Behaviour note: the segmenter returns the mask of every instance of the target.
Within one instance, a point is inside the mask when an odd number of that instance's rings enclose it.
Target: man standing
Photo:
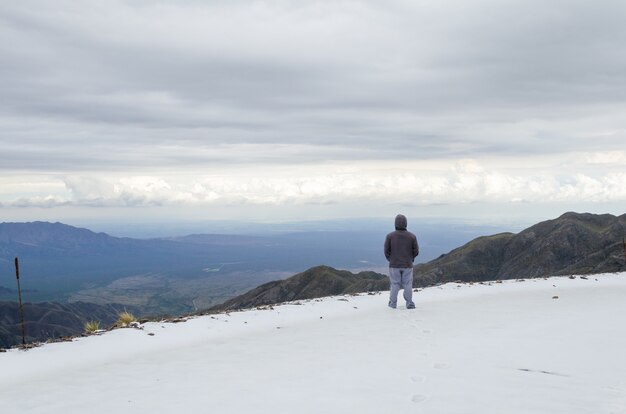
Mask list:
[[[386,257],[389,262],[390,292],[390,297],[388,306],[395,309],[397,305],[397,297],[400,289],[404,289],[403,296],[406,302],[407,309],[414,309],[415,305],[412,299],[413,277],[413,262],[419,253],[419,248],[416,237],[413,233],[407,231],[407,219],[404,215],[398,214],[395,219],[395,231],[388,234],[385,241],[384,248],[384,252]]]

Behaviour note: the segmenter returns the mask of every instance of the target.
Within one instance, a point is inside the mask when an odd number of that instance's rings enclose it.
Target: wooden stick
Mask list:
[[[19,274],[19,264],[18,257],[15,257],[15,263],[16,277],[18,289],[19,304],[21,323],[22,344],[26,346],[25,335],[25,331],[24,318],[22,301]]]

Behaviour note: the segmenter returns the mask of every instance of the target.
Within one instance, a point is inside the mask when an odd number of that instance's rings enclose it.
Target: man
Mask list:
[[[413,262],[419,253],[419,248],[416,237],[413,233],[407,231],[407,219],[404,215],[398,214],[395,219],[395,231],[388,234],[385,241],[384,248],[384,252],[386,257],[389,262],[390,292],[389,307],[395,309],[397,305],[397,297],[400,289],[404,289],[403,296],[406,302],[407,309],[414,309],[415,305],[412,299],[413,277]]]

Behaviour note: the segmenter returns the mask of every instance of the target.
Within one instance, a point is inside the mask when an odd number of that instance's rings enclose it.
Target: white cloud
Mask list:
[[[48,208],[58,207],[71,205],[72,203],[70,200],[59,197],[49,195],[47,196],[24,197],[14,200],[9,203],[3,204],[4,207],[14,207],[23,208],[27,207]]]
[[[523,173],[515,172],[517,168],[506,169],[472,159],[464,159],[454,163],[427,163],[411,162],[397,163],[381,162],[374,168],[368,163],[291,166],[278,165],[257,170],[245,168],[233,169],[217,173],[199,175],[187,173],[165,176],[112,176],[106,179],[101,176],[70,176],[62,178],[66,190],[43,196],[13,199],[5,195],[0,200],[6,206],[48,206],[61,205],[123,207],[170,206],[195,207],[215,205],[270,205],[274,206],[361,202],[365,208],[370,203],[384,204],[405,203],[420,205],[443,204],[532,202],[538,204],[586,201],[596,203],[626,201],[626,172],[603,171],[594,175],[579,173],[563,174],[563,167],[539,170],[531,167]],[[59,188],[45,182],[40,187]],[[60,178],[50,178],[54,182]]]
[[[617,164],[621,166],[626,165],[626,151],[605,151],[601,152],[597,152],[591,153],[586,155],[586,161],[590,164]]]

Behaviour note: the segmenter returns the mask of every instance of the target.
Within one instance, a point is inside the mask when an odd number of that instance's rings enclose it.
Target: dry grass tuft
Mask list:
[[[100,322],[98,321],[90,321],[86,323],[85,322],[84,329],[86,334],[93,334],[100,330]]]
[[[126,311],[119,313],[117,322],[116,326],[127,327],[137,321],[134,315]]]

